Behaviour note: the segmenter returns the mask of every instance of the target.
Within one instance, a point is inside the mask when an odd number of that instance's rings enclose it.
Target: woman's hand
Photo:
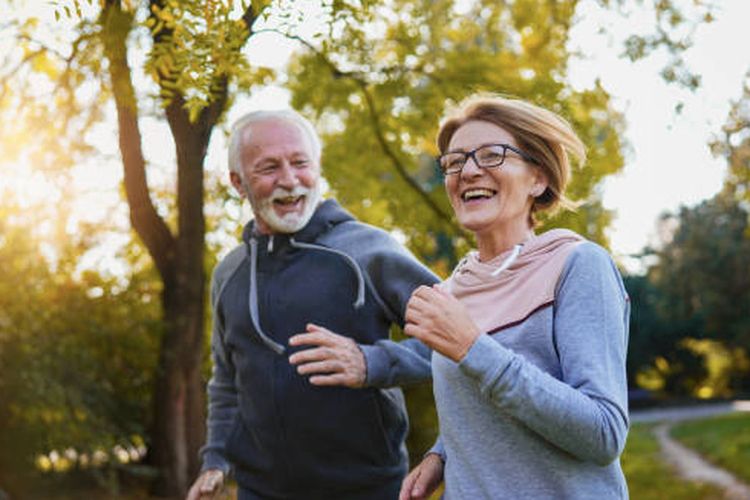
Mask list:
[[[410,472],[403,482],[399,496],[399,500],[419,500],[428,498],[437,488],[443,480],[444,465],[441,458],[437,454],[431,453],[425,457],[421,463]]]
[[[460,362],[481,333],[479,329],[469,315],[463,304],[450,294],[434,284],[432,287],[421,286],[414,291],[407,305],[405,333],[420,340],[427,345],[455,362]]]

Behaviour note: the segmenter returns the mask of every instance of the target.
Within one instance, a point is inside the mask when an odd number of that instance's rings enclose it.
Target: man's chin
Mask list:
[[[294,233],[302,229],[307,223],[310,217],[305,217],[305,211],[286,213],[282,215],[278,214],[275,210],[271,209],[268,212],[260,214],[266,226],[270,228],[273,233]]]

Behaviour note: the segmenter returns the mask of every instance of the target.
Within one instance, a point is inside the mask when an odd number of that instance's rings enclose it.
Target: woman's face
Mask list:
[[[449,199],[459,222],[462,226],[479,235],[490,232],[515,230],[521,227],[528,228],[528,216],[534,197],[540,195],[548,185],[540,170],[522,159],[517,153],[507,150],[504,162],[500,166],[491,168],[479,168],[473,158],[468,158],[460,173],[445,176],[445,186]],[[506,144],[518,148],[515,140],[511,134],[497,125],[483,121],[469,121],[460,127],[451,138],[447,152],[469,152],[484,145],[497,144]]]

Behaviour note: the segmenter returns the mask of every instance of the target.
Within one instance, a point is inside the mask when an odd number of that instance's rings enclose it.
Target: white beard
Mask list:
[[[261,219],[273,232],[289,234],[301,230],[310,220],[319,202],[321,194],[321,183],[318,179],[312,189],[298,186],[291,190],[277,188],[266,198],[257,201],[249,195],[248,198],[256,218]],[[274,199],[289,197],[304,196],[304,206],[301,213],[289,213],[280,217],[273,208]],[[245,186],[246,193],[250,193],[249,186]]]

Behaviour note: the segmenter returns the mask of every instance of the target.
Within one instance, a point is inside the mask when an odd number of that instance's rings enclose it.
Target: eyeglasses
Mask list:
[[[538,163],[532,157],[515,147],[508,144],[488,144],[467,152],[449,152],[439,156],[437,159],[438,165],[444,176],[460,173],[470,157],[473,159],[478,168],[492,168],[501,166],[504,162],[508,150],[514,152],[524,160],[531,163]]]

